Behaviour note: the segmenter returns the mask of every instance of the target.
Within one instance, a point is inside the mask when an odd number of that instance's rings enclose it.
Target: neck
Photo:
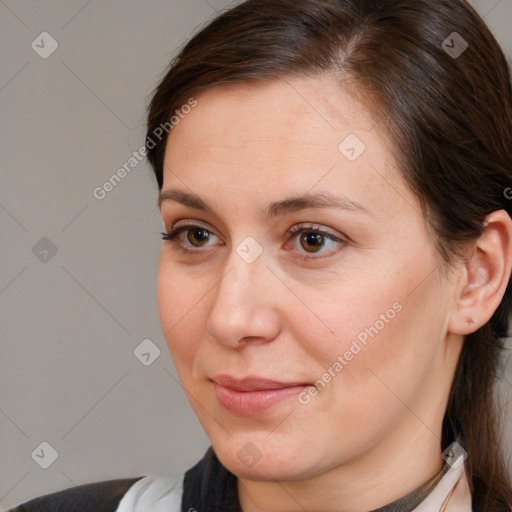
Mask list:
[[[356,460],[341,465],[311,479],[286,482],[261,482],[238,478],[238,489],[239,499],[243,512],[314,512],[364,512],[377,509],[395,501],[420,487],[438,474],[445,463],[441,457],[440,440],[427,426],[418,431],[418,419],[411,415],[409,427],[413,427],[414,436],[405,436],[401,429],[392,433],[387,440],[381,442]]]

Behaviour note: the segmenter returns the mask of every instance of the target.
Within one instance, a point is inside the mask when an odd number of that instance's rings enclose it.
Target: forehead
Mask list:
[[[198,106],[186,116],[187,122],[180,121],[181,126],[173,128],[168,140],[178,139],[183,143],[182,137],[189,139],[190,131],[207,135],[210,142],[221,141],[225,144],[232,142],[264,140],[268,142],[277,139],[300,143],[307,140],[318,146],[332,147],[346,131],[370,131],[376,125],[376,121],[367,108],[354,97],[343,91],[336,81],[330,75],[307,78],[292,78],[254,83],[226,84],[213,87],[197,96]]]
[[[197,105],[172,130],[168,138],[164,164],[164,190],[170,186],[187,184],[208,193],[214,191],[265,198],[265,202],[283,192],[299,194],[311,190],[333,190],[376,199],[384,193],[388,197],[393,195],[393,187],[400,186],[400,179],[389,151],[378,129],[377,121],[363,104],[342,90],[332,77],[317,77],[306,79],[286,79],[254,84],[232,84],[214,87],[196,97]]]

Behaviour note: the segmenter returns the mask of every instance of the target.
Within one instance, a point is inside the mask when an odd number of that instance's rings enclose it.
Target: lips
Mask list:
[[[219,403],[229,412],[238,416],[248,416],[262,413],[276,406],[286,400],[298,394],[309,386],[310,384],[302,382],[283,382],[256,377],[248,377],[241,379],[237,379],[227,375],[221,375],[211,378]]]

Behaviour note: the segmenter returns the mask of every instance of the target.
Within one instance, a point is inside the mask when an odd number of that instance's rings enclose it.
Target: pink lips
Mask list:
[[[236,379],[227,375],[220,375],[212,378],[217,398],[222,406],[232,414],[240,416],[248,416],[262,413],[284,400],[290,397],[298,394],[306,388],[308,384],[302,382],[292,383],[286,383],[254,377],[250,377],[242,379]]]

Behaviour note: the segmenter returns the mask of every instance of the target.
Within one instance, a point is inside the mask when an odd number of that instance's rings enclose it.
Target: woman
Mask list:
[[[17,511],[53,509],[139,511],[417,511],[510,511],[512,492],[501,450],[497,407],[493,392],[510,310],[512,255],[511,185],[512,181],[512,96],[508,64],[495,39],[472,7],[462,0],[249,0],[217,17],[185,46],[157,88],[149,107],[146,147],[160,190],[159,205],[165,229],[158,275],[158,300],[161,325],[185,392],[212,445],[200,462],[183,474],[172,477],[147,476],[92,484],[44,496],[13,509]]]

